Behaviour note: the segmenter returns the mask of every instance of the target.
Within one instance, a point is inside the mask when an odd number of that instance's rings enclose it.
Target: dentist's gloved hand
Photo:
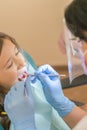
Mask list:
[[[55,77],[57,76],[50,76],[52,75],[59,74],[49,65],[44,65],[40,67],[39,67],[35,73],[37,78],[40,80],[43,86],[43,90],[46,98],[49,103],[55,108],[61,117],[63,117],[70,113],[73,109],[75,105],[74,103],[70,101],[67,97],[64,96],[61,85],[60,78],[59,76]]]
[[[15,130],[36,130],[35,126],[34,113],[34,106],[32,98],[31,90],[31,86],[30,85],[29,80],[25,81],[28,82],[25,84],[26,83],[23,81],[19,82],[14,85],[10,90],[5,97],[4,105],[5,109],[6,113],[7,111],[8,116],[10,119],[13,125]],[[27,88],[28,87],[28,97],[27,95],[27,91],[26,91]],[[26,85],[26,84],[29,85],[27,86]],[[26,86],[26,87],[26,89],[25,88],[25,87]]]

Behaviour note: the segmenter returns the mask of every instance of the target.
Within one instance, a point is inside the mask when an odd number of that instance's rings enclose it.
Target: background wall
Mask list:
[[[63,21],[62,23],[63,16],[63,12],[65,7],[70,0],[0,0],[0,31],[2,31],[9,34],[15,38],[21,46],[23,48],[29,53],[31,54],[35,61],[37,65],[48,63],[52,65],[66,65],[67,63],[67,61],[66,56],[62,55],[58,48],[57,41],[62,27]]]

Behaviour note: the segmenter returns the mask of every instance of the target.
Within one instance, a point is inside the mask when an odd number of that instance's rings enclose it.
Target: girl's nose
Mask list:
[[[18,57],[14,59],[16,61],[14,61],[16,65],[18,70],[24,67],[26,63],[24,58],[22,57],[18,58]]]
[[[25,64],[18,64],[17,66],[17,70],[19,70],[25,66]]]

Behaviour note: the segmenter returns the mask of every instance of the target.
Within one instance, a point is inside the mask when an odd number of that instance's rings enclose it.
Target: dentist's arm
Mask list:
[[[30,87],[29,81],[27,81],[28,83],[27,82],[28,88],[28,92],[27,94],[26,91],[27,88],[25,88],[26,83],[25,85],[24,81],[20,81],[22,82],[19,82],[13,86],[6,96],[5,99],[4,103],[5,111],[7,112],[8,116],[10,119],[14,127],[14,130],[36,130],[34,116],[34,106],[32,98],[31,89],[31,85]],[[28,97],[27,95],[28,94]]]
[[[85,112],[78,107],[71,101],[66,97],[65,97],[63,92],[62,89],[61,85],[60,78],[59,76],[55,77],[57,76],[52,76],[50,75],[54,75],[58,74],[51,66],[47,65],[42,65],[44,66],[39,67],[36,72],[37,77],[41,82],[43,86],[43,90],[46,98],[49,103],[54,107],[61,117],[63,117],[63,118],[70,127],[72,127],[76,125],[86,114],[86,112]]]

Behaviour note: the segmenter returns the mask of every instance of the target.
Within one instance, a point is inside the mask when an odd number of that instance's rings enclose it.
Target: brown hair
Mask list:
[[[66,23],[66,24],[69,29],[75,36],[81,38],[79,39],[83,40],[87,42],[87,37],[85,37],[84,33],[82,32],[87,31],[87,0],[73,0],[66,8],[64,14],[65,19]]]
[[[0,86],[0,124],[3,126],[4,130],[9,130],[10,122],[9,118],[8,117],[6,113],[5,115],[1,113],[4,112],[4,99],[6,94],[5,91],[1,85]],[[18,49],[20,49],[20,48],[15,39],[8,35],[4,33],[0,32],[0,55],[1,53],[4,41],[4,39],[6,39],[10,40],[13,44],[15,44]]]

